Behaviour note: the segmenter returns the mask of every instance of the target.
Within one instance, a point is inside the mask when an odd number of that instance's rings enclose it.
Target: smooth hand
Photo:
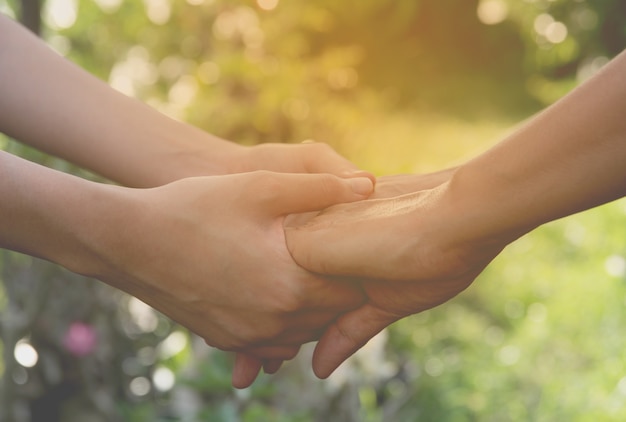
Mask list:
[[[320,209],[335,203],[364,199],[374,188],[368,178],[343,179],[330,175],[285,174],[265,172],[254,172],[233,175],[184,179],[158,188],[138,190],[105,187],[114,191],[124,212],[104,224],[95,243],[100,248],[93,253],[98,257],[96,269],[77,263],[76,271],[92,275],[139,298],[204,338],[208,344],[228,351],[243,351],[259,359],[280,360],[293,358],[301,344],[319,338],[323,330],[339,313],[359,306],[364,299],[361,290],[350,283],[335,283],[302,269],[293,260],[286,247],[282,222],[287,214]],[[251,375],[243,366],[244,374],[234,377],[235,386],[245,384]]]

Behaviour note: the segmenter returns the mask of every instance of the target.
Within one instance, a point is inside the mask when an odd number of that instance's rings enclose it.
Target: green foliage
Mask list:
[[[510,18],[518,27],[527,52],[525,60],[526,73],[528,77],[527,88],[530,94],[545,104],[549,104],[571,89],[573,81],[582,81],[594,72],[610,58],[621,52],[626,44],[626,3],[620,0],[559,0],[555,1],[547,0],[519,1],[505,0],[510,10]]]
[[[623,223],[626,209],[623,200],[543,227],[511,245],[464,294],[437,309],[400,321],[358,353],[327,381],[315,380],[310,370],[310,346],[274,376],[261,376],[250,389],[235,392],[230,385],[231,356],[210,349],[192,335],[183,344],[169,320],[114,291],[42,263],[13,254],[2,254],[2,348],[10,353],[18,339],[29,339],[41,361],[33,368],[22,368],[5,352],[2,394],[15,408],[28,409],[63,390],[68,398],[56,401],[68,421],[97,419],[139,421],[201,420],[222,421],[517,421],[521,420],[616,421],[626,418],[625,346],[626,267]],[[61,28],[46,11],[44,36],[54,48],[95,75],[168,114],[236,142],[297,141],[309,138],[327,141],[358,164],[379,174],[428,171],[457,163],[500,139],[514,123],[558,98],[622,49],[626,42],[624,1],[544,0],[284,1],[267,11],[251,0],[121,1],[78,0],[78,20]],[[92,356],[75,358],[61,341],[72,321],[88,322],[99,334],[98,347]],[[93,178],[93,175],[0,136],[0,148],[62,170]],[[6,330],[9,312],[21,322],[19,333]],[[161,368],[174,377],[173,386],[155,381]],[[0,1],[0,11],[17,10],[15,2]]]

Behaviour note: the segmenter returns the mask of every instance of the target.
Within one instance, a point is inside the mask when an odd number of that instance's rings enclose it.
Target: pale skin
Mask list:
[[[522,235],[547,222],[598,206],[626,195],[626,53],[622,53],[590,80],[528,122],[520,129],[486,152],[455,169],[424,177],[410,176],[379,182],[373,199],[329,208],[307,222],[295,221],[286,230],[289,249],[296,261],[305,268],[323,274],[341,275],[347,280],[360,279],[369,300],[356,310],[349,311],[335,321],[317,344],[313,360],[314,371],[321,378],[327,377],[345,360],[381,330],[401,318],[439,305],[465,290],[500,251]]]
[[[95,183],[52,170],[0,151],[0,227],[0,247],[47,259],[80,274],[90,275],[137,297],[203,337],[207,343],[225,350],[245,351],[249,359],[265,363],[270,370],[296,354],[301,344],[316,339],[338,314],[357,307],[365,300],[361,289],[350,282],[338,284],[302,269],[293,261],[284,243],[283,220],[288,214],[321,209],[334,204],[365,199],[373,190],[372,178],[324,144],[239,146],[167,117],[133,99],[125,97],[55,53],[15,22],[0,14],[0,74],[10,76],[0,78],[0,130],[14,138],[100,174],[127,187]],[[234,385],[242,383],[234,376]]]

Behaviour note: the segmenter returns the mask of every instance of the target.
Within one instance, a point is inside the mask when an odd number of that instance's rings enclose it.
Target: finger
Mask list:
[[[236,356],[232,376],[232,385],[236,388],[241,389],[249,387],[255,380],[260,370],[263,365],[263,361],[257,357],[249,354],[237,353]]]
[[[348,223],[343,224],[339,219],[332,219],[327,227],[318,228],[317,226],[310,228],[310,224],[303,226],[284,225],[285,241],[290,254],[294,261],[300,266],[309,271],[320,274],[345,275],[369,274],[372,264],[386,258],[389,253],[384,254],[384,249],[377,244],[372,242],[368,233],[361,230],[354,230],[354,226],[359,226],[358,221],[354,224]],[[386,235],[377,238],[381,245],[385,240]],[[329,221],[329,217],[322,216],[321,221]],[[373,279],[378,274],[372,274]],[[317,220],[312,223],[317,224]]]
[[[324,211],[303,226],[285,225],[284,229],[287,246],[292,257],[301,267],[316,273],[349,276],[365,275],[369,278],[389,279],[392,272],[394,279],[400,278],[394,274],[410,271],[411,267],[407,265],[398,266],[397,261],[411,250],[408,242],[399,245],[397,239],[406,239],[411,228],[402,223],[409,217],[396,217],[393,213],[411,206],[404,197],[400,199],[388,200],[370,200],[337,205]]]
[[[370,179],[363,177],[345,179],[329,174],[291,174],[266,172],[258,177],[263,177],[255,187],[259,193],[259,198],[265,202],[266,209],[275,216],[319,210],[339,203],[352,202],[365,199],[373,192],[374,186]]]
[[[279,370],[283,363],[283,359],[273,359],[271,360],[266,360],[263,365],[263,369],[266,374],[274,374]]]
[[[305,166],[306,170],[311,173],[329,173],[337,176],[346,178],[359,177],[364,177],[368,178],[374,183],[376,183],[376,178],[372,173],[359,169],[356,165],[338,153],[331,147],[327,144],[310,140],[303,141],[304,147],[308,149],[307,153],[303,155],[306,159]]]
[[[269,345],[267,346],[263,345],[246,348],[245,353],[246,355],[253,356],[257,359],[265,361],[270,360],[291,360],[298,354],[300,347],[299,343],[298,345]],[[260,369],[260,367],[256,370]]]
[[[286,215],[284,223],[285,227],[295,227],[302,226],[309,222],[312,219],[319,214],[319,211],[315,211]]]
[[[356,310],[345,314],[329,327],[320,340],[315,349],[313,356],[313,370],[316,376],[322,379],[327,378],[342,363],[368,342],[372,338],[390,324],[394,322],[399,318],[390,315],[371,305],[367,304]]]

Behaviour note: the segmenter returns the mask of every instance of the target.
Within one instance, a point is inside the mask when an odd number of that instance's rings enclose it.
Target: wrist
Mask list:
[[[126,185],[138,187],[156,187],[189,177],[223,175],[247,171],[246,152],[246,147],[220,138],[193,126],[178,122],[174,122],[173,126],[168,130],[159,129],[159,132],[154,134],[156,141],[145,156],[138,156],[134,161],[142,166],[140,176]]]
[[[459,235],[473,242],[506,245],[540,225],[528,211],[527,205],[522,202],[519,190],[514,181],[492,169],[476,166],[471,163],[455,170],[446,184],[442,185],[442,194],[443,200],[458,217],[451,220],[459,222],[460,226],[455,228]]]

